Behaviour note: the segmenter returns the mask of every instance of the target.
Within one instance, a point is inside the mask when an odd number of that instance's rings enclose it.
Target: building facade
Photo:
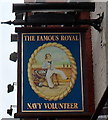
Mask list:
[[[94,95],[95,107],[96,109],[98,105],[108,84],[108,79],[107,81],[108,75],[108,46],[107,42],[108,44],[107,36],[108,38],[107,30],[108,32],[107,23],[108,25],[107,20],[108,13],[106,12],[108,8],[107,7],[107,2],[96,2],[95,5],[95,12],[93,12],[89,14],[87,12],[83,12],[80,14],[80,18],[83,19],[90,18],[92,19],[97,18],[97,17],[102,15],[102,13],[104,13],[104,17],[101,25],[102,31],[98,31],[92,27],[88,31],[86,37],[86,39],[90,39],[91,40],[92,48],[92,56],[89,57],[92,57],[93,67],[93,71],[94,87]],[[40,1],[36,0],[27,0],[23,1],[26,3],[41,2],[71,2],[66,0],[62,1],[64,0],[54,1],[44,0]],[[92,88],[93,87],[89,88],[92,89]],[[30,15],[32,14],[31,12]],[[54,25],[53,27],[55,27]]]

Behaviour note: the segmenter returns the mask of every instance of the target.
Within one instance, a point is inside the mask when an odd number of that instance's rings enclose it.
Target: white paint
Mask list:
[[[24,0],[25,3],[34,2],[68,2],[70,0]]]
[[[106,31],[106,2],[96,2],[96,7],[95,12],[92,12],[91,16],[92,18],[96,18],[99,17],[97,14],[104,12],[104,18],[102,24],[103,29],[102,32],[100,32],[96,31],[93,27],[92,30],[92,42],[93,58],[93,64],[94,80],[95,96],[95,107],[97,106],[106,88],[107,84],[107,64],[108,64],[106,60],[106,54],[107,56],[106,47],[106,41],[108,41],[106,38],[106,34],[107,34]]]

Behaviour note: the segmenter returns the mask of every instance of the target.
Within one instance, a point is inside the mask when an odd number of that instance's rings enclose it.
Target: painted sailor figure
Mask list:
[[[57,74],[59,74],[62,78],[63,79],[67,79],[67,78],[64,72],[55,68],[53,63],[51,54],[49,53],[45,55],[45,60],[42,67],[43,69],[47,69],[46,78],[48,85],[50,88],[53,88],[54,86],[53,82],[51,78],[54,73]]]

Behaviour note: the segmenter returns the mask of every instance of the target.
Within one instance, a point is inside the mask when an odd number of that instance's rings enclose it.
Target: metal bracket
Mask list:
[[[99,16],[99,18],[95,20],[94,21],[92,24],[93,27],[100,32],[102,31],[102,27],[101,24],[103,20],[104,16],[104,12],[103,11],[102,16]]]
[[[101,23],[102,23],[104,17],[104,13],[101,14],[103,15],[96,19],[85,19],[79,20],[81,19],[76,20],[74,16],[66,14],[53,14],[47,13],[49,14],[43,13],[35,15],[34,15],[30,18],[23,20],[17,20],[5,22],[2,22],[2,24],[7,24],[12,25],[10,24],[19,25],[26,25],[24,26],[28,25],[32,25],[36,26],[41,25],[71,25],[69,26],[75,25],[73,26],[78,25],[90,25],[94,27],[94,28],[100,32],[101,31],[102,31]],[[56,18],[58,19],[53,19]],[[26,16],[27,17],[27,14]],[[66,18],[68,19],[65,19]]]

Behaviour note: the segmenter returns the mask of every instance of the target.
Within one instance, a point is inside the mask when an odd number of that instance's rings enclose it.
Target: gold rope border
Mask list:
[[[67,96],[68,93],[72,91],[71,90],[73,87],[75,83],[77,73],[77,69],[75,60],[72,56],[71,52],[64,46],[55,42],[53,43],[49,43],[41,45],[43,46],[38,47],[38,50],[37,48],[31,56],[28,63],[28,74],[29,82],[31,86],[31,87],[34,91],[36,93],[41,97],[45,99],[50,101],[53,100],[54,100],[54,101],[63,99],[66,95]],[[34,58],[40,50],[41,50],[47,47],[51,47],[51,46],[60,48],[61,49],[65,52],[68,57],[69,61],[70,59],[72,70],[72,76],[69,87],[67,87],[66,91],[61,94],[56,96],[51,96],[53,97],[49,96],[46,96],[38,90],[38,89],[35,85],[32,79],[32,75],[31,71],[33,62],[34,62]]]

